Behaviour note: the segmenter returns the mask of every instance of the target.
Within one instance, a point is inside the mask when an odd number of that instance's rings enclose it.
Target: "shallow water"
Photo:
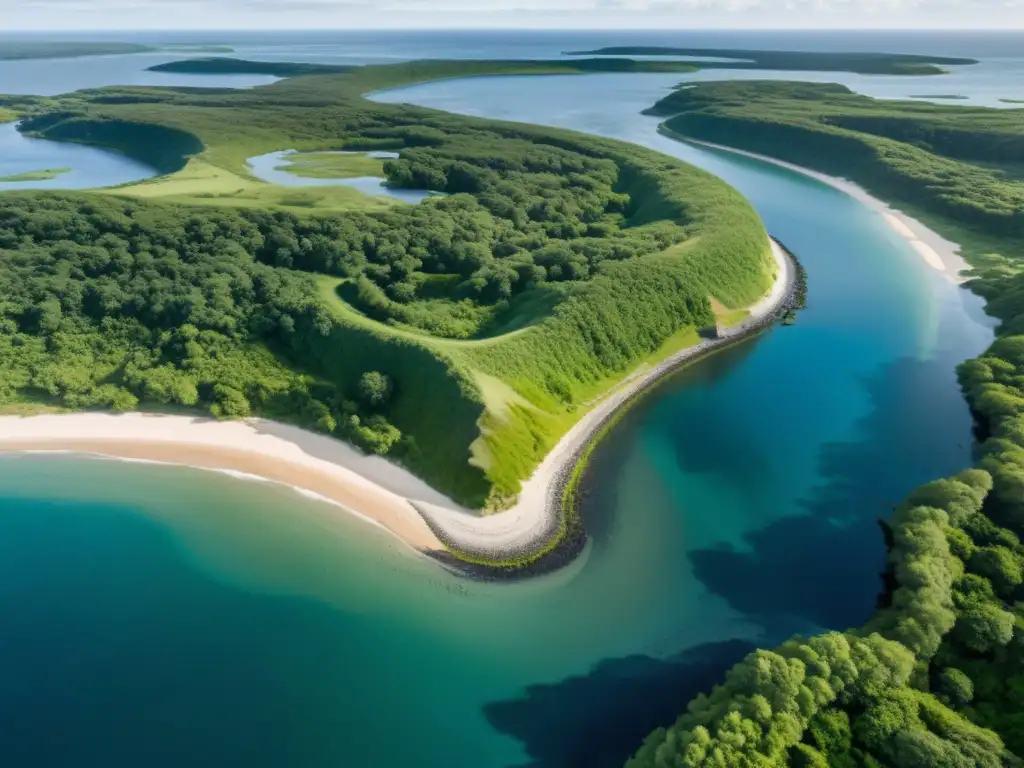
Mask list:
[[[992,335],[978,299],[939,277],[878,217],[838,191],[783,169],[670,141],[655,132],[656,122],[638,114],[677,81],[677,76],[601,76],[581,78],[496,78],[438,83],[380,95],[451,110],[567,126],[644,143],[720,174],[750,198],[772,232],[800,256],[809,273],[809,305],[794,327],[780,327],[693,365],[669,379],[630,413],[598,451],[587,507],[591,544],[570,568],[549,577],[512,585],[465,582],[414,556],[378,530],[281,487],[192,470],[52,456],[0,460],[0,698],[0,761],[6,766],[101,764],[115,768],[245,763],[252,766],[411,765],[433,768],[616,766],[650,728],[670,721],[689,698],[755,644],[775,642],[793,632],[858,623],[872,610],[883,547],[875,522],[914,485],[968,464],[971,422],[952,373],[955,363],[984,349]]]

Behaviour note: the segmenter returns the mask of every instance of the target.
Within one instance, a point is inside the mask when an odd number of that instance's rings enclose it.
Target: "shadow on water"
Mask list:
[[[902,359],[886,367],[866,388],[872,403],[871,412],[857,424],[857,439],[823,445],[819,455],[820,484],[798,503],[806,514],[784,517],[746,536],[743,551],[730,545],[690,552],[695,574],[712,593],[723,598],[746,618],[761,625],[767,637],[778,640],[813,627],[841,629],[864,622],[873,612],[881,585],[879,576],[884,564],[884,546],[877,518],[887,517],[906,494],[918,484],[962,469],[970,460],[970,417],[956,389],[950,361]],[[689,453],[679,460],[690,464]]]
[[[607,479],[617,477],[629,454],[639,442],[639,432],[652,420],[652,412],[659,404],[672,399],[675,393],[694,387],[713,388],[717,382],[724,379],[753,352],[763,335],[759,335],[716,351],[669,375],[643,393],[640,399],[599,443],[591,456],[582,486],[582,498],[580,513],[588,537],[597,548],[608,544],[616,511],[620,509],[620,486]],[[694,444],[701,444],[697,438]],[[689,440],[694,440],[691,432]]]
[[[521,741],[532,761],[518,768],[619,768],[653,729],[672,723],[688,701],[700,692],[707,691],[724,676],[725,671],[756,647],[738,639],[693,647],[665,661],[641,655],[601,661],[588,674],[568,678],[557,683],[529,686],[521,698],[488,704],[484,709],[485,716],[494,728]]]

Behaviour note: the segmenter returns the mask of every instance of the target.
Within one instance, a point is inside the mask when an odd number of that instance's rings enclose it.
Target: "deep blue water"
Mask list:
[[[970,421],[952,367],[987,346],[992,332],[977,298],[939,277],[877,216],[849,197],[802,176],[748,159],[679,144],[656,134],[656,122],[639,114],[678,80],[663,76],[595,76],[583,78],[490,78],[430,84],[378,96],[462,112],[565,126],[639,142],[705,167],[747,194],[771,230],[800,256],[809,273],[809,305],[794,327],[780,327],[692,366],[667,380],[621,423],[599,451],[587,514],[593,537],[583,557],[562,573],[518,585],[461,582],[410,554],[376,530],[284,489],[186,469],[39,455],[0,462],[0,766],[84,765],[419,766],[434,768],[617,766],[645,732],[664,722],[754,645],[776,642],[793,632],[857,624],[872,610],[883,552],[876,523],[912,486],[970,463]],[[635,41],[611,34],[376,35],[239,36],[239,51],[278,57],[324,56],[303,46],[338,45],[335,56],[513,55]],[[969,54],[982,38],[811,37],[693,34],[693,44],[791,48],[813,45]],[[642,39],[678,43],[680,33],[652,33]],[[130,77],[133,70],[114,67],[103,78]]]

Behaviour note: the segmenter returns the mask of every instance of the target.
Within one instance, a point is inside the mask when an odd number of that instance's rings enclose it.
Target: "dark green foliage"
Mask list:
[[[187,157],[201,152],[204,146],[196,137],[184,131],[152,124],[111,119],[92,119],[71,114],[53,113],[23,120],[18,129],[29,134],[38,134],[54,140],[71,141],[111,147],[125,152],[157,169],[161,173],[172,173],[184,167]]]
[[[570,52],[570,55],[708,57],[742,60],[731,62],[694,62],[704,69],[760,69],[806,71],[842,71],[869,74],[925,75],[944,72],[935,64],[952,65],[968,65],[977,63],[975,59],[905,54],[842,52],[769,51],[764,50],[641,46],[614,46],[594,50]]]
[[[290,77],[304,75],[331,74],[352,70],[352,66],[327,65],[304,63],[252,61],[223,57],[208,57],[169,62],[152,66],[149,71],[194,74],[251,74]]]
[[[334,324],[309,276],[260,264],[249,254],[259,252],[265,239],[259,227],[237,213],[173,208],[76,195],[23,194],[0,197],[0,281],[5,287],[0,314],[0,405],[26,397],[74,408],[132,409],[137,406],[204,408],[218,418],[239,418],[255,413],[283,417],[325,432],[335,432],[383,454],[396,447],[401,434],[379,414],[390,406],[391,380],[381,373],[366,374],[373,391],[359,389],[377,415],[360,417],[358,408],[345,398],[349,380],[309,352],[334,333]],[[333,349],[334,357],[344,357],[349,350],[344,342]]]
[[[943,697],[947,704],[954,707],[962,707],[970,703],[974,696],[974,687],[972,681],[964,672],[955,668],[946,668],[940,672],[937,683],[937,693]]]
[[[434,61],[412,62],[395,65],[391,68],[407,70],[411,67],[420,67],[432,71],[430,76],[416,78],[424,81],[446,77],[445,69],[451,69],[451,74],[529,74],[589,72],[685,72],[694,71],[698,68],[692,64],[668,61],[635,61],[627,59],[611,59],[595,58],[571,61],[559,60],[489,60],[476,62],[448,61]],[[149,67],[150,71],[198,74],[257,74],[285,77],[337,74],[353,70],[352,66],[310,64],[306,63],[250,61],[224,57],[211,57],[170,62]],[[475,65],[481,72],[468,71],[467,66]]]
[[[377,371],[370,371],[360,376],[358,387],[358,393],[362,401],[368,406],[374,408],[380,408],[386,405],[390,401],[393,390],[393,384],[389,377]]]

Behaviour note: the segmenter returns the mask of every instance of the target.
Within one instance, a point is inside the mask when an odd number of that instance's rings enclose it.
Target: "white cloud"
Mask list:
[[[451,27],[602,27],[606,28],[729,27],[885,26],[920,27],[1024,27],[1024,0],[0,0],[0,16],[6,29],[92,28],[256,28]]]

